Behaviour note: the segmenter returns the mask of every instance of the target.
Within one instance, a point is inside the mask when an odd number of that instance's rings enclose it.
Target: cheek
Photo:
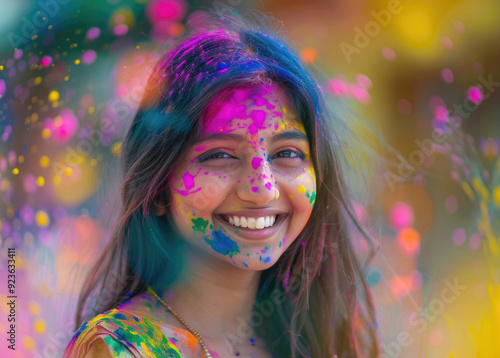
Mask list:
[[[312,169],[305,169],[303,173],[295,178],[290,184],[289,191],[296,210],[299,212],[310,213],[314,204],[316,197],[316,184],[314,170]]]
[[[198,168],[193,176],[192,171],[186,171],[174,179],[171,186],[173,194],[178,198],[176,205],[181,211],[188,212],[196,216],[204,214],[209,214],[223,201],[231,187],[231,176],[214,173],[213,171]]]

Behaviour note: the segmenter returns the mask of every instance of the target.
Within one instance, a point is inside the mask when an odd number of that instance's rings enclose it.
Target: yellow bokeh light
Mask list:
[[[57,178],[58,184],[53,186],[54,197],[57,202],[63,205],[70,206],[79,205],[93,195],[100,186],[99,175],[99,167],[90,165],[92,158],[86,158],[80,155],[79,158],[73,158],[71,167],[60,165],[56,172],[59,177]],[[53,168],[58,163],[63,163],[67,160],[64,152],[58,157],[51,158]]]
[[[14,168],[12,172],[13,172],[14,175],[18,175],[19,173],[19,169],[18,168]]]
[[[28,336],[24,336],[23,339],[23,344],[26,349],[27,350],[31,351],[35,349],[36,347],[36,343],[34,339],[32,337]]]
[[[41,167],[45,167],[44,168],[49,166],[50,165],[50,161],[49,157],[45,156],[43,156],[40,158],[40,162],[39,162]]]
[[[78,59],[73,62],[77,65],[79,65],[80,64],[80,60]]]
[[[5,177],[4,179],[0,181],[0,191],[4,191],[8,189],[10,187],[10,183]]]
[[[41,311],[41,308],[39,303],[35,301],[30,301],[28,304],[28,309],[30,313],[30,314],[35,316],[40,315]]]
[[[398,31],[403,38],[404,42],[409,44],[410,46],[420,48],[429,46],[433,42],[436,29],[430,14],[422,8],[405,8],[401,13],[394,17],[395,24]]]
[[[36,318],[33,325],[34,327],[35,332],[39,334],[42,334],[46,332],[46,325],[45,321],[41,318]]]
[[[50,138],[51,134],[51,133],[50,129],[46,128],[42,130],[42,138],[46,139]]]
[[[495,206],[500,208],[500,186],[498,186],[493,192],[493,201],[495,205]]]
[[[57,101],[60,97],[59,92],[55,90],[54,90],[49,93],[48,100],[52,102]]]
[[[41,227],[46,227],[48,226],[50,222],[48,214],[44,211],[42,210],[40,210],[36,212],[35,216],[35,220],[38,226]]]
[[[36,181],[37,185],[41,187],[43,187],[45,185],[45,181],[43,177],[41,176],[39,176]]]
[[[111,150],[112,154],[118,157],[121,156],[121,147],[122,143],[121,142],[117,142],[112,145]]]
[[[35,78],[34,83],[36,85],[37,85],[41,84],[42,80],[42,78],[43,77],[39,76]]]

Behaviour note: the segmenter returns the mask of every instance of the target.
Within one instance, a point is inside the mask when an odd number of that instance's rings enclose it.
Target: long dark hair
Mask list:
[[[266,81],[278,84],[288,96],[307,133],[317,180],[316,198],[310,218],[299,236],[283,254],[275,265],[263,272],[254,309],[263,319],[252,325],[276,357],[375,357],[379,354],[374,307],[359,261],[353,251],[350,228],[354,227],[371,243],[370,239],[353,213],[349,188],[346,182],[345,167],[346,156],[344,139],[348,132],[343,123],[325,102],[325,93],[299,58],[293,44],[273,28],[273,18],[258,12],[248,10],[237,15],[210,11],[203,28],[193,26],[175,42],[153,70],[143,100],[122,145],[123,183],[121,190],[122,209],[108,244],[84,283],[77,306],[76,327],[83,321],[117,306],[131,297],[143,292],[162,275],[173,278],[183,264],[176,261],[176,238],[170,215],[158,216],[153,213],[157,205],[169,203],[167,179],[175,168],[176,163],[200,132],[203,111],[216,95],[231,88],[257,85]]]

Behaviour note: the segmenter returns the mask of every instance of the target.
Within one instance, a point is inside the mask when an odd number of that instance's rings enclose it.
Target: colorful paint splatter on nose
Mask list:
[[[254,157],[252,160],[252,166],[254,170],[257,170],[262,162],[263,160],[263,159],[258,157]]]
[[[239,248],[236,242],[232,240],[221,231],[212,230],[212,237],[215,239],[211,240],[205,237],[205,240],[215,251],[231,258],[236,254],[240,252]]]

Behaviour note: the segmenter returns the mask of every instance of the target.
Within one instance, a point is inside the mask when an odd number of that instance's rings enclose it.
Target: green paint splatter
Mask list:
[[[158,325],[154,322],[140,316],[133,315],[126,311],[127,304],[123,304],[124,310],[113,309],[101,314],[86,322],[82,326],[75,334],[73,343],[68,346],[69,352],[69,356],[73,356],[74,351],[74,347],[82,347],[87,345],[91,340],[96,329],[103,330],[109,333],[103,338],[113,357],[133,358],[134,356],[128,348],[133,347],[138,350],[141,356],[147,356],[181,358],[185,356],[182,353],[171,338],[165,336]]]
[[[306,193],[306,197],[308,197],[310,201],[310,204],[313,204],[314,200],[315,202],[316,196],[316,192],[313,191],[312,195],[308,192]]]
[[[280,248],[282,246],[282,242],[280,240],[279,245]]]
[[[192,219],[190,220],[193,222],[194,226],[192,226],[193,230],[195,231],[199,231],[203,233],[205,233],[206,228],[208,224],[208,220],[203,220],[203,218],[199,217],[200,218]]]
[[[311,195],[310,202],[311,204],[315,201],[316,197],[316,192],[313,192],[312,197]]]

